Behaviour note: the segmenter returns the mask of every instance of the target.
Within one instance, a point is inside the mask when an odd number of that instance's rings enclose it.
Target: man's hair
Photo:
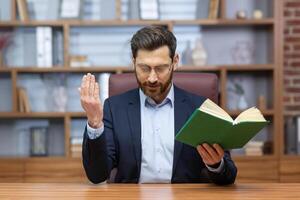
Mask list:
[[[137,31],[133,36],[131,40],[131,49],[133,58],[135,59],[139,49],[145,50],[149,50],[150,51],[155,50],[163,46],[168,46],[169,50],[169,55],[172,60],[173,60],[175,54],[177,43],[176,38],[172,32],[171,32],[166,28],[162,26],[147,26]]]

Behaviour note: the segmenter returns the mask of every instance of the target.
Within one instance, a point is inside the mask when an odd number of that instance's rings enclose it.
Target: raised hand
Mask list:
[[[99,90],[99,85],[95,80],[95,76],[89,73],[85,75],[84,75],[82,79],[81,87],[79,88],[81,105],[85,111],[87,115],[89,125],[93,128],[100,128],[103,124],[103,107],[99,97],[99,93],[100,89]]]

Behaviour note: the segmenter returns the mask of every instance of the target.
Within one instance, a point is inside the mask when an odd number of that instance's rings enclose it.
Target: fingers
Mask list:
[[[99,94],[100,96],[99,92],[100,92],[99,84],[96,82],[94,89],[93,96],[94,94],[94,98],[98,100],[99,98],[100,100]]]
[[[95,76],[90,74],[89,75],[89,95],[90,97],[94,97],[95,83]]]
[[[209,145],[205,143],[203,145],[204,149],[208,152],[209,155],[213,160],[219,157],[217,153],[214,149],[215,148],[213,148]]]
[[[96,83],[95,76],[90,73],[89,73],[85,75],[84,75],[82,79],[81,87],[79,88],[78,89],[82,97],[91,97],[98,98],[99,96],[99,84],[97,90],[96,85],[99,83]],[[97,92],[98,95],[96,96],[95,92]]]
[[[198,151],[204,163],[208,164],[213,163],[213,161],[210,157],[206,150],[205,149],[202,145],[198,145],[197,148]]]
[[[87,86],[87,75],[84,75],[82,79],[81,87],[80,92],[81,97],[83,97],[87,96],[87,88],[86,90]]]
[[[199,145],[197,148],[198,151],[200,155],[205,163],[210,165],[215,164],[219,162],[220,162],[224,155],[224,151],[221,147],[220,145],[216,144],[213,145],[213,147],[208,144],[204,143],[206,144]]]
[[[215,149],[220,157],[223,157],[224,155],[224,151],[222,147],[218,144],[213,144],[214,149]]]

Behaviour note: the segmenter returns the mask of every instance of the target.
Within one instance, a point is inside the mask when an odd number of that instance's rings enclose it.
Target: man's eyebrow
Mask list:
[[[143,63],[139,63],[136,65],[141,66],[151,67],[148,65]]]
[[[169,64],[160,64],[162,65],[158,65],[155,67],[169,67]]]
[[[162,65],[153,66],[156,67],[169,67],[169,64],[160,64]],[[148,65],[143,63],[139,63],[136,65],[141,66],[152,67]]]

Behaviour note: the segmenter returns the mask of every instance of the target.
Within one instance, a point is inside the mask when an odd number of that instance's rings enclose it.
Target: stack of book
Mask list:
[[[251,142],[247,142],[249,143],[245,145],[245,154],[249,156],[261,156],[263,155],[263,151],[264,143],[263,141],[249,141]]]
[[[72,137],[71,140],[71,147],[70,151],[71,153],[71,157],[76,158],[81,158],[82,152],[82,144],[83,138],[81,137]]]
[[[71,55],[70,58],[70,66],[73,67],[87,67],[91,66],[91,63],[89,61],[87,56],[83,55]]]

